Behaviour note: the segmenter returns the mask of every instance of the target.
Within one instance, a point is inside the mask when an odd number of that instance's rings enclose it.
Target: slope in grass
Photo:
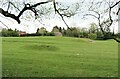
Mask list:
[[[88,39],[73,38],[59,37],[25,37],[21,38],[20,37],[16,38],[3,38],[3,76],[6,77],[6,76],[9,77],[13,76],[13,77],[17,76],[18,77],[74,77],[110,77],[116,77],[118,74],[118,58],[117,43],[112,40],[104,41],[92,41]]]

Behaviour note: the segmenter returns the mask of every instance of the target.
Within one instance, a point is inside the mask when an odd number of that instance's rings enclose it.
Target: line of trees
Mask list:
[[[39,28],[41,29],[38,28],[36,34],[40,35],[39,34],[41,35],[39,36],[43,35],[41,36],[61,36],[72,37],[85,38],[89,38],[94,40],[98,39],[99,40],[105,40],[104,37],[109,38],[111,38],[115,36],[120,37],[120,34],[115,34],[113,30],[113,32],[108,32],[110,33],[106,32],[107,33],[109,34],[106,34],[106,36],[103,35],[103,33],[99,27],[98,29],[98,27],[95,23],[91,23],[89,28],[84,28],[74,27],[70,27],[66,29],[63,27],[63,28],[56,26],[54,26],[51,32],[49,32],[43,27]]]
[[[36,33],[28,34],[28,33],[20,35],[21,32],[15,29],[16,30],[8,29],[2,29],[2,33],[1,31],[3,37],[11,37],[26,36],[61,36],[70,37],[85,38],[89,38],[94,40],[98,39],[99,40],[105,40],[102,32],[95,23],[91,23],[89,28],[85,28],[84,26],[84,28],[74,27],[70,27],[66,29],[64,27],[62,28],[63,27],[54,26],[51,32],[49,32],[45,29],[47,28],[42,27],[37,29]],[[115,36],[120,37],[120,36],[119,32],[118,34],[114,34],[114,32],[109,32],[109,34],[106,34],[106,38],[111,38]]]
[[[16,30],[8,29],[2,29],[1,33],[3,37],[18,37],[19,35],[19,31],[15,29]]]
[[[38,28],[36,34],[36,35],[41,36],[54,36],[56,35],[52,32],[49,32],[45,29],[47,28],[42,27],[40,28]]]
[[[52,32],[57,33],[55,32],[59,32],[63,35],[61,36],[72,37],[85,38],[95,39],[93,40],[98,39],[103,39],[103,35],[100,29],[98,29],[97,25],[95,23],[91,23],[89,28],[84,28],[74,27],[70,27],[66,29],[56,26],[54,27],[53,28]]]
[[[54,36],[56,35],[52,32],[48,32],[44,27],[39,28],[41,29],[38,28],[36,33],[28,33],[21,31],[20,31],[16,29],[15,30],[9,29],[4,29],[6,28],[2,29],[2,31],[0,33],[1,36],[4,37],[19,37],[32,36]]]

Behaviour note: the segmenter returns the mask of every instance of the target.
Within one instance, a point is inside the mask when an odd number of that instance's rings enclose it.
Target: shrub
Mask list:
[[[88,33],[86,32],[80,32],[79,35],[79,37],[84,38],[88,38]]]
[[[97,35],[97,40],[103,40],[103,36],[102,32],[98,32],[96,33]]]
[[[2,32],[2,36],[5,37],[18,37],[19,35],[20,34],[16,31],[8,29],[7,31],[7,29],[3,29]]]
[[[92,33],[88,34],[88,36],[89,38],[94,40],[97,39],[97,35],[93,33]]]
[[[51,32],[49,32],[45,34],[47,35],[45,36],[55,36],[55,33]]]
[[[28,34],[25,36],[41,36],[41,34],[31,33],[32,34]]]

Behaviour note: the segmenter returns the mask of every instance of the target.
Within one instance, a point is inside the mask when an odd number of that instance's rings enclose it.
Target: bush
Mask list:
[[[118,37],[120,38],[120,33],[118,33]]]
[[[20,36],[19,35],[18,32],[14,31],[9,31],[9,36],[16,37]]]
[[[19,35],[20,34],[16,31],[8,29],[7,31],[7,29],[3,29],[2,32],[2,36],[5,37],[18,37]]]
[[[103,36],[102,32],[98,32],[96,33],[97,35],[97,40],[103,40]]]
[[[47,32],[49,33],[35,33],[24,35],[27,36],[54,36],[56,35],[52,32]]]
[[[24,36],[41,36],[41,34],[32,33],[31,34],[27,34]]]
[[[45,36],[55,36],[55,33],[51,32],[49,32],[45,34],[47,35]]]
[[[80,38],[88,38],[88,33],[86,32],[80,32],[79,35]]]
[[[93,33],[89,34],[88,35],[89,38],[94,40],[97,39],[97,35]]]
[[[118,33],[114,35],[117,37],[120,38],[120,33]]]

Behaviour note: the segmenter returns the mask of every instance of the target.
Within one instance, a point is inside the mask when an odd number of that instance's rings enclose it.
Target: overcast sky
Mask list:
[[[58,25],[56,26],[67,28],[66,26],[59,16],[57,15],[54,16],[53,11],[52,15],[50,14],[51,15],[47,15],[47,17],[42,17],[42,20],[39,21],[31,18],[34,18],[32,17],[26,20],[24,19],[25,18],[21,19],[21,23],[19,24],[14,20],[10,18],[4,17],[1,13],[0,16],[0,21],[4,22],[2,23],[0,23],[0,28],[3,27],[1,28],[5,28],[7,27],[3,25],[3,23],[9,27],[10,28],[15,29],[15,28],[19,30],[28,32],[29,33],[35,33],[37,28],[44,27],[49,31],[51,31],[53,27],[53,26]],[[88,17],[84,19],[83,20],[83,15],[86,13],[87,9],[89,6],[88,7],[84,5],[85,6],[80,6],[82,7],[82,11],[76,15],[70,18],[64,18],[67,24],[71,27],[71,26],[74,27],[89,27],[91,22],[92,24],[93,22],[97,24],[98,22],[96,21],[98,20],[92,17]],[[78,2],[81,0],[59,0],[62,2],[67,5],[68,3],[68,5],[73,3],[74,2],[75,4],[75,1]],[[115,30],[116,33],[118,29],[118,23],[114,23],[111,28],[116,27],[114,28]],[[29,0],[36,2],[36,3],[40,1],[38,0]],[[87,5],[90,4],[86,1],[91,1],[89,0],[85,1],[87,2],[85,4]],[[23,14],[27,14],[25,13],[29,12],[31,11],[27,11]],[[31,12],[32,16],[33,15],[35,14]],[[24,2],[25,0],[19,0]],[[97,0],[95,1],[99,1],[101,0]],[[26,1],[28,1],[28,2],[30,1],[28,0],[27,0]],[[1,4],[0,7],[2,7]],[[111,0],[113,1],[115,0]]]

